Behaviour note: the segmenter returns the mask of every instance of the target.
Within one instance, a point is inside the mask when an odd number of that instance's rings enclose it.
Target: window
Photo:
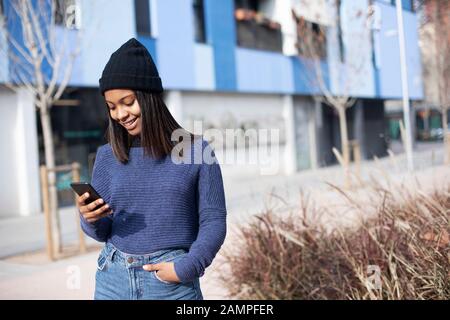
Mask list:
[[[204,18],[204,0],[193,0],[194,23],[195,33],[195,41],[201,43],[205,43],[206,41],[205,19]]]
[[[55,8],[55,24],[59,25],[63,25],[64,24],[65,12],[65,3],[64,1],[56,0],[54,4]]]
[[[308,21],[301,17],[298,17],[297,24],[298,40],[297,47],[300,55],[307,58],[314,58],[325,59],[327,56],[326,43],[327,45],[326,31],[325,27],[313,22]]]
[[[5,21],[4,7],[3,0],[0,0],[0,27],[2,26]]]
[[[81,10],[77,0],[54,0],[54,14],[55,24],[63,26],[70,29],[81,29]]]
[[[258,11],[259,7],[259,5],[258,1],[252,0],[236,0],[235,3],[236,8],[240,8],[247,9],[255,11]]]
[[[253,0],[235,0],[235,13],[237,41],[238,46],[247,48],[278,52],[283,52],[283,40],[280,23],[269,18],[271,9],[267,10],[264,6],[264,2]]]
[[[414,11],[414,0],[402,0],[402,6],[404,10],[413,11]],[[395,6],[396,4],[396,0],[391,0],[391,4]]]
[[[150,9],[150,5],[149,0],[136,0],[134,1],[135,7],[135,14],[136,32],[138,35],[151,36],[151,28]]]
[[[256,11],[256,12],[259,11],[259,1],[257,0],[236,0],[235,3],[235,7],[238,8],[246,9]]]

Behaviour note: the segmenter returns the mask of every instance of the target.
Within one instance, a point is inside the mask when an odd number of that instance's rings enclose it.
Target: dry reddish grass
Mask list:
[[[232,248],[224,248],[223,257],[230,272],[222,274],[220,280],[230,293],[230,298],[249,299],[450,299],[450,251],[449,247],[450,183],[444,188],[425,191],[419,188],[407,188],[392,185],[388,188],[372,180],[367,189],[370,195],[370,201],[363,204],[351,197],[346,191],[334,186],[335,191],[346,197],[348,209],[360,212],[362,218],[352,226],[338,226],[331,228],[319,222],[327,209],[327,203],[322,199],[320,205],[303,194],[300,211],[285,215],[276,214],[270,209],[252,219],[250,223],[238,229]],[[374,286],[374,275],[370,268],[380,269],[379,278],[382,288]],[[370,216],[362,216],[366,212],[371,212]]]

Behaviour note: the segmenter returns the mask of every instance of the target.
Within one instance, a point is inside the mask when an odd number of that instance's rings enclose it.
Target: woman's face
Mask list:
[[[133,91],[126,89],[113,89],[105,91],[104,96],[109,109],[110,114],[113,120],[117,121],[121,125],[127,130],[129,134],[135,136],[140,134],[142,126],[141,115],[141,110],[136,97]]]

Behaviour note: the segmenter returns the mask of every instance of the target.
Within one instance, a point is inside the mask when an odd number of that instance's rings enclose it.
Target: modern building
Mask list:
[[[422,6],[419,14],[421,23],[420,22],[419,42],[421,50],[423,69],[424,99],[417,105],[418,113],[418,127],[419,131],[418,138],[425,140],[432,140],[443,139],[444,135],[443,127],[444,123],[449,123],[447,126],[450,127],[450,26],[450,1],[427,0],[422,2]],[[445,118],[444,106],[447,106],[447,114]]]
[[[387,0],[219,0],[67,0],[57,2],[59,8],[70,8],[70,14],[59,13],[54,20],[59,38],[68,35],[67,52],[75,46],[80,48],[65,95],[53,107],[51,113],[55,142],[57,165],[78,161],[83,165],[82,178],[88,181],[96,148],[105,142],[103,135],[107,119],[105,105],[98,91],[98,80],[110,54],[129,38],[135,37],[147,47],[155,60],[163,82],[166,103],[177,120],[188,130],[192,130],[196,120],[203,120],[203,129],[248,128],[278,129],[280,134],[279,150],[272,157],[280,159],[278,174],[289,174],[301,170],[329,165],[336,162],[331,147],[340,148],[338,117],[334,109],[317,99],[324,94],[319,85],[309,77],[311,58],[300,50],[297,24],[293,12],[315,30],[326,30],[326,41],[323,45],[320,64],[323,71],[323,85],[334,95],[355,98],[355,105],[347,110],[349,137],[359,141],[364,159],[385,155],[387,146],[384,100],[401,100],[400,64],[395,1]],[[3,151],[1,167],[1,216],[37,214],[41,211],[38,165],[43,163],[42,135],[32,93],[25,88],[13,91],[2,85],[0,89],[1,126],[3,133],[0,144]],[[418,44],[418,22],[411,0],[402,0],[408,57],[409,87],[412,101],[422,99],[421,61]],[[254,165],[225,165],[221,166],[225,176],[259,174],[259,167]],[[74,200],[68,186],[69,176],[60,175],[58,181],[62,205]],[[5,53],[0,60],[0,83],[11,82],[11,61]],[[1,9],[7,18],[14,0],[3,0]],[[215,150],[219,160],[225,157],[227,150]],[[0,48],[8,45],[3,34],[0,38]],[[6,25],[10,32],[15,28],[10,21]]]

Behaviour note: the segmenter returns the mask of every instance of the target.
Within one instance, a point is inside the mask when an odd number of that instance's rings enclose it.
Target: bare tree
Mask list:
[[[1,32],[5,33],[7,45],[3,50],[7,52],[9,58],[10,82],[5,84],[11,89],[26,88],[35,96],[35,105],[39,111],[42,128],[45,154],[45,163],[48,169],[55,168],[54,142],[50,112],[52,105],[60,98],[68,84],[71,76],[74,61],[80,50],[79,46],[81,34],[78,30],[70,30],[72,26],[76,25],[77,7],[67,1],[45,0],[30,1],[26,0],[11,0],[9,4],[9,10],[5,10]],[[61,248],[61,241],[58,211],[58,204],[55,172],[50,170],[48,178],[49,186],[50,208],[53,225],[53,236],[55,243],[55,249],[59,252]],[[71,32],[76,32],[75,43],[71,39],[75,38],[70,36]]]
[[[300,60],[305,68],[305,76],[312,90],[316,92],[314,98],[320,102],[323,102],[332,107],[338,114],[340,127],[341,153],[334,149],[335,154],[347,173],[350,159],[350,152],[347,125],[346,110],[354,105],[356,101],[352,92],[357,85],[364,66],[371,57],[364,52],[353,54],[350,59],[346,53],[346,49],[343,42],[343,31],[341,23],[341,0],[327,2],[334,5],[335,11],[333,27],[327,26],[308,21],[298,14],[294,8],[291,13],[296,22],[298,39],[297,44]],[[347,15],[347,19],[355,19],[361,28],[356,35],[352,34],[352,50],[367,47],[365,40],[370,39],[369,27],[371,12],[358,10]],[[337,77],[334,88],[329,87],[328,80],[330,75],[324,67],[324,62],[329,56],[327,50],[330,46],[335,48],[339,55],[335,73]],[[303,2],[304,6],[308,6],[307,2]]]
[[[422,52],[423,70],[425,81],[426,102],[433,104],[438,105],[442,114],[442,124],[445,148],[445,163],[450,164],[450,140],[448,124],[448,112],[450,104],[450,2],[441,0],[422,0],[415,2],[421,12],[420,35],[420,39]]]

